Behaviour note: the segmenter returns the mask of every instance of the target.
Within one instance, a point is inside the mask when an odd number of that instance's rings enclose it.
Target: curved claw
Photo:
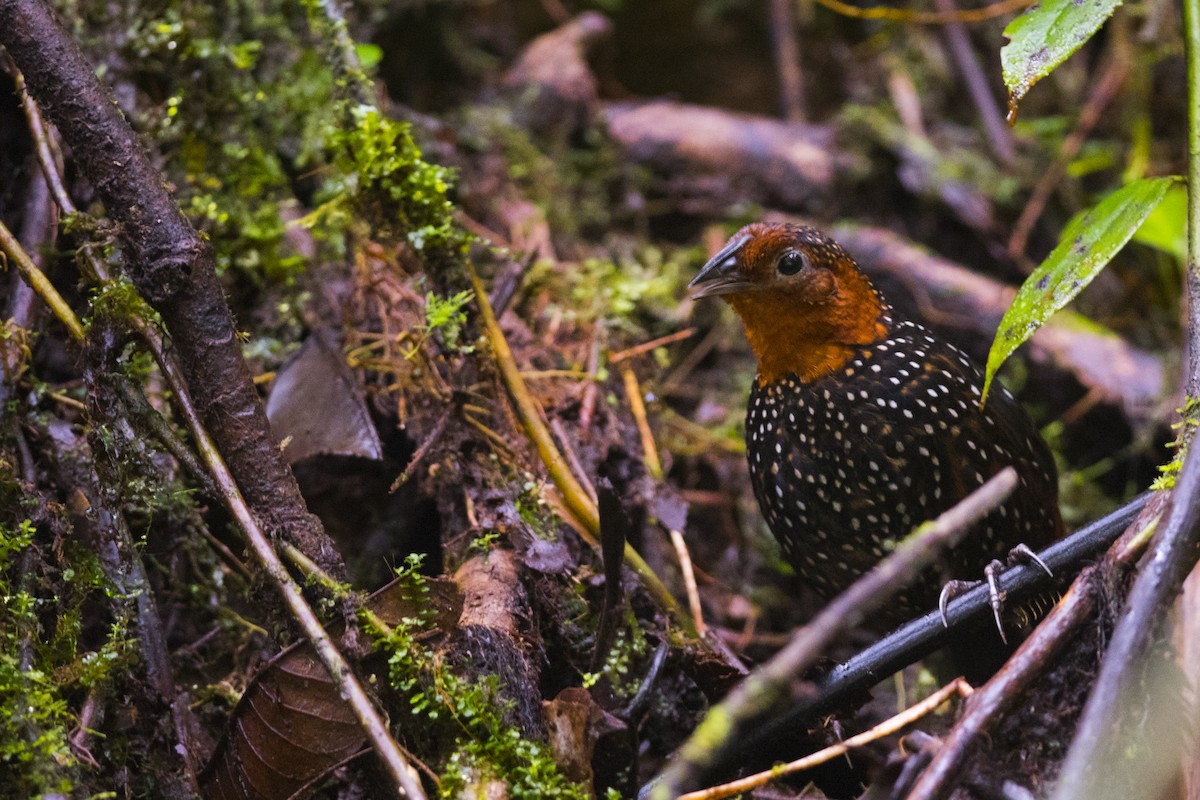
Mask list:
[[[1041,558],[1031,549],[1026,545],[1022,543],[1016,546],[1009,552],[1008,563],[1011,566],[1019,563],[1030,564],[1034,564],[1041,568],[1049,577],[1054,577],[1053,573]]]
[[[951,580],[946,582],[939,596],[939,610],[942,623],[944,627],[949,627],[949,623],[947,611],[949,601],[956,596],[977,586],[982,582],[978,581],[973,581]]]
[[[1005,569],[1003,564],[997,560],[993,560],[985,569],[985,574],[989,589],[989,597],[997,628],[1002,641],[1007,645],[1007,639],[1002,620],[1002,615],[1004,599],[1004,594],[999,587],[998,574]]]

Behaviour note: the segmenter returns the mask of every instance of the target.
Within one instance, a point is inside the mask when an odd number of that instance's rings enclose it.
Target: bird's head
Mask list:
[[[857,348],[885,338],[890,322],[890,309],[849,255],[841,247],[814,228],[790,224],[756,223],[743,228],[707,263],[689,285],[693,298],[724,296],[742,320],[750,343],[759,361],[759,383],[776,381],[792,373],[806,383],[843,367]]]

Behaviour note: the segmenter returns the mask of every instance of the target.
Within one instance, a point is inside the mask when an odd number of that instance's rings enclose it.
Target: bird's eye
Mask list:
[[[808,265],[808,261],[802,252],[794,250],[789,250],[782,255],[777,264],[777,269],[780,274],[786,276],[795,275]]]

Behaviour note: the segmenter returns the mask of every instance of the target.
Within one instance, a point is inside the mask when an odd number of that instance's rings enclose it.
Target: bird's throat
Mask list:
[[[860,348],[883,339],[887,334],[888,310],[865,278],[863,289],[852,294],[844,292],[822,304],[812,305],[790,301],[784,296],[751,293],[732,295],[726,297],[744,324],[748,341],[758,360],[758,381],[760,385],[777,381],[792,373],[806,384],[843,368]]]

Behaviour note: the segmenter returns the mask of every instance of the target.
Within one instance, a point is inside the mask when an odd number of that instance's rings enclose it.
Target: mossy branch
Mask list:
[[[216,273],[213,249],[180,211],[142,143],[79,48],[59,23],[52,10],[42,0],[0,0],[0,42],[23,74],[29,94],[58,129],[81,174],[87,178],[116,226],[127,273],[140,293],[161,315],[196,403],[251,507],[273,534],[287,536],[326,569],[337,574],[345,571],[339,553],[314,516],[308,514],[297,484],[271,433]]]

